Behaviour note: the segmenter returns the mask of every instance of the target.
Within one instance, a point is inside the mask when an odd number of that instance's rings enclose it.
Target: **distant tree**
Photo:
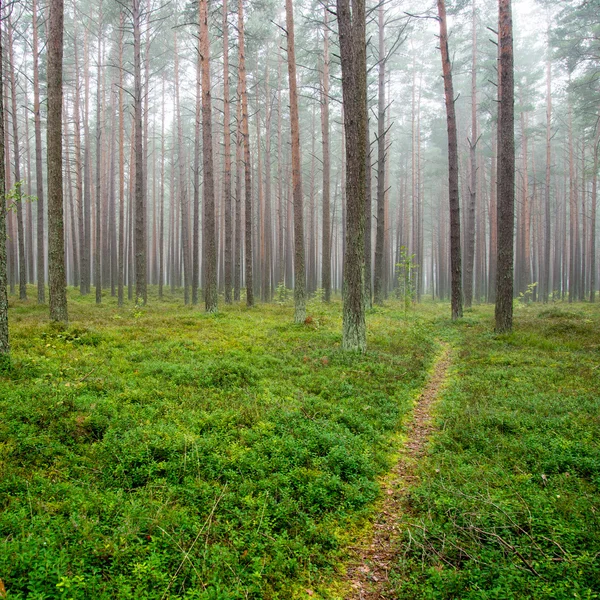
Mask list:
[[[68,321],[65,270],[65,254],[63,214],[62,127],[62,99],[63,33],[64,5],[63,0],[50,0],[50,9],[47,48],[48,57],[47,68],[48,108],[47,131],[48,209],[49,258],[49,284],[50,316],[51,320],[65,323]]]
[[[515,164],[514,131],[514,80],[511,0],[499,0],[499,50],[500,54],[498,78],[499,102],[498,127],[498,162],[497,177],[498,181],[497,208],[498,214],[497,267],[495,318],[497,332],[504,332],[512,330],[513,312],[513,248],[514,226]]]
[[[365,352],[366,348],[365,299],[364,293],[365,215],[367,140],[368,117],[367,110],[366,47],[366,16],[364,0],[336,0],[340,49],[346,154],[346,242],[344,266],[344,287],[342,347],[346,350]]]
[[[6,206],[5,154],[4,108],[3,95],[4,94],[0,93],[0,356],[7,356],[9,352],[8,306],[8,288],[6,243],[7,239],[6,228],[7,213]],[[2,35],[0,35],[0,91],[4,87]],[[0,0],[0,15],[3,11],[3,2]]]

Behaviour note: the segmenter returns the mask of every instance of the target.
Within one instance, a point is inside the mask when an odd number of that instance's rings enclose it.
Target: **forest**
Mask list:
[[[348,600],[600,598],[600,327],[597,205],[600,139],[600,0],[30,0],[0,0],[0,599]]]

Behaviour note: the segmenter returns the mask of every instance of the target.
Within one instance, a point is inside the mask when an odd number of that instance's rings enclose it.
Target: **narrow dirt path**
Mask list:
[[[410,421],[407,426],[407,437],[400,454],[399,460],[389,476],[382,483],[383,498],[378,515],[373,526],[372,535],[352,548],[353,556],[345,578],[350,584],[352,591],[345,600],[393,600],[393,596],[388,593],[388,575],[398,553],[399,525],[398,515],[405,511],[406,496],[415,484],[417,478],[415,474],[417,461],[424,453],[428,438],[433,429],[431,417],[431,411],[444,381],[450,364],[448,345],[443,345],[443,350],[437,358],[428,382],[416,401]]]

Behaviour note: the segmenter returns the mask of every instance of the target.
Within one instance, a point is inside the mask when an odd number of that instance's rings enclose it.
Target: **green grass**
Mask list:
[[[509,335],[493,335],[492,308],[478,308],[469,313],[460,325],[445,328],[445,336],[453,340],[456,355],[451,377],[437,410],[440,431],[435,435],[429,457],[421,463],[419,485],[411,494],[408,513],[403,517],[405,532],[400,560],[392,577],[397,599],[600,598],[600,308],[592,305],[564,305],[524,308],[516,312],[515,331]]]
[[[47,308],[10,299],[12,361],[0,374],[0,574],[10,598],[109,598],[286,599],[306,596],[306,589],[322,590],[345,553],[346,533],[368,517],[378,493],[377,477],[390,467],[391,445],[437,351],[434,316],[446,308],[429,307],[427,313],[404,320],[398,307],[374,310],[369,316],[368,353],[363,356],[340,352],[341,311],[339,301],[327,307],[313,301],[309,304],[310,325],[293,325],[293,306],[222,307],[217,315],[205,315],[200,308],[183,307],[181,297],[152,298],[147,309],[128,305],[120,309],[109,297],[101,307],[73,292],[69,297],[70,325],[64,331],[48,323]]]

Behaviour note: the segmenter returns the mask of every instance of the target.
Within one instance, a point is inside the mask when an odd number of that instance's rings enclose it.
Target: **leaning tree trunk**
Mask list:
[[[438,0],[438,9],[440,28],[440,39],[447,119],[448,142],[449,178],[450,231],[451,244],[450,249],[451,275],[451,314],[453,320],[462,317],[463,311],[461,260],[460,219],[457,136],[457,131],[455,109],[455,101],[452,78],[452,69],[449,54],[445,4],[444,0]]]
[[[513,310],[513,256],[515,172],[514,125],[514,86],[511,0],[499,0],[499,49],[500,53],[499,72],[498,159],[497,177],[498,181],[497,208],[498,213],[497,222],[498,231],[497,242],[497,264],[495,326],[497,332],[504,332],[512,330]]]
[[[295,312],[294,319],[296,323],[303,323],[306,318],[306,288],[305,265],[302,188],[301,173],[300,142],[297,83],[295,53],[294,29],[292,0],[286,0],[286,18],[290,107],[291,135],[292,165],[293,202],[294,212],[294,290]]]
[[[206,244],[205,249],[204,279],[205,283],[205,304],[206,312],[212,313],[217,311],[218,294],[217,285],[217,260],[215,236],[215,195],[212,138],[212,131],[210,65],[210,45],[208,29],[208,0],[200,0],[200,53],[202,72],[202,125],[203,147],[203,167],[204,181],[203,190]]]
[[[365,211],[367,144],[367,126],[368,122],[367,105],[366,56],[366,17],[364,0],[337,0],[337,18],[338,22],[342,79],[346,156],[346,242],[344,268],[344,294],[342,347],[346,350],[365,352],[366,348],[366,332],[364,295]]]
[[[47,44],[48,59],[47,66],[48,111],[47,126],[48,211],[49,257],[49,284],[50,316],[51,320],[65,323],[68,322],[64,257],[63,194],[62,152],[62,72],[63,50],[63,0],[50,0],[49,30]]]
[[[5,165],[5,150],[4,111],[3,94],[0,92],[0,357],[7,357],[9,352],[8,305],[8,297],[7,258],[6,245],[7,237],[6,228],[7,214],[5,198],[6,192]],[[0,34],[0,91],[3,86],[3,64],[2,37]],[[2,0],[0,0],[0,15],[2,12]]]

